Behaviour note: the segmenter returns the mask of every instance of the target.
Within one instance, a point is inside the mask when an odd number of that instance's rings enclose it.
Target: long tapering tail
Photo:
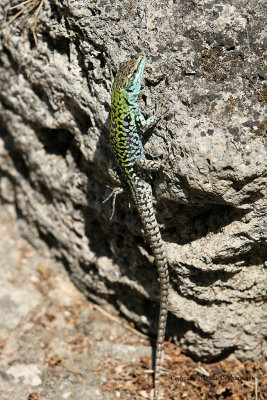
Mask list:
[[[152,201],[152,190],[150,185],[146,181],[136,176],[132,181],[131,190],[133,196],[145,231],[147,240],[148,240],[154,255],[160,282],[160,307],[157,338],[155,362],[154,385],[154,400],[158,400],[160,376],[163,346],[165,334],[167,318],[168,308],[169,271],[168,270],[168,265],[162,240],[158,224],[156,219]]]

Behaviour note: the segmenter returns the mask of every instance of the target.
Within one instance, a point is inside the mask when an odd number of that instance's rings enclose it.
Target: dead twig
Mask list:
[[[255,400],[258,400],[258,379],[256,374],[255,376],[255,382],[254,380],[255,386]]]
[[[126,329],[129,330],[135,334],[143,338],[147,339],[147,336],[144,334],[140,332],[126,324],[122,322],[121,321],[119,318],[115,317],[109,313],[99,306],[98,305],[94,305],[94,308],[111,320],[117,323],[122,326]]]

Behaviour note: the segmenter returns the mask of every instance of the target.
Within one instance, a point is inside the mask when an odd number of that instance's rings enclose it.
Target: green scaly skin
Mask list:
[[[154,400],[158,400],[159,392],[159,385],[163,343],[165,335],[168,307],[168,298],[169,280],[168,265],[160,232],[153,207],[152,198],[152,190],[150,185],[138,175],[138,169],[142,168],[150,171],[159,169],[159,163],[152,161],[146,159],[140,135],[154,123],[154,115],[146,120],[141,113],[137,104],[137,99],[140,89],[142,76],[146,59],[145,54],[141,52],[122,65],[115,78],[112,89],[111,104],[111,118],[110,139],[114,155],[119,166],[119,176],[128,184],[135,204],[141,219],[145,232],[146,238],[150,245],[154,256],[158,272],[160,283],[160,308],[156,349],[154,381]]]

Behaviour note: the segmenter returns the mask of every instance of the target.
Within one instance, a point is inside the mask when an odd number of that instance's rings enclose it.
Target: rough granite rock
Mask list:
[[[157,103],[166,113],[146,138],[145,150],[148,157],[162,162],[161,171],[152,178],[156,210],[166,248],[171,274],[170,312],[168,332],[190,355],[203,360],[212,360],[232,353],[239,358],[257,358],[265,352],[266,318],[264,303],[266,296],[267,223],[266,190],[266,103],[267,99],[265,13],[264,1],[160,1],[130,3],[124,0],[87,1],[45,0],[37,22],[38,55],[31,30],[33,17],[18,18],[6,28],[7,36],[0,41],[0,197],[2,202],[15,203],[21,230],[26,238],[42,252],[43,241],[50,246],[53,255],[64,262],[73,281],[84,293],[98,301],[112,301],[143,330],[156,332],[159,294],[157,275],[149,247],[142,237],[140,223],[135,208],[130,208],[127,194],[118,197],[114,219],[110,221],[112,202],[101,204],[111,191],[107,171],[114,163],[108,139],[108,134],[111,84],[117,67],[137,51],[144,50],[148,57],[139,104],[145,115],[150,115]],[[4,0],[0,6],[1,24],[9,1]],[[18,10],[9,10],[9,19]]]

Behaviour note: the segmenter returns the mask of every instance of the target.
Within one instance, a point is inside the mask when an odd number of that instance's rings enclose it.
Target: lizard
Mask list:
[[[116,74],[112,88],[111,99],[111,118],[109,134],[112,150],[118,165],[118,174],[113,171],[109,171],[113,176],[113,180],[126,184],[129,188],[134,202],[141,220],[145,233],[145,237],[149,244],[152,250],[157,268],[160,284],[160,306],[156,347],[154,370],[154,400],[158,400],[159,394],[160,375],[163,349],[163,343],[165,335],[168,309],[168,301],[169,279],[168,265],[159,227],[156,218],[152,200],[152,190],[151,186],[147,181],[143,179],[140,170],[154,171],[158,170],[161,163],[146,159],[142,142],[141,137],[145,131],[153,126],[155,121],[154,114],[147,119],[142,114],[138,107],[137,100],[141,87],[141,80],[143,73],[146,60],[146,56],[142,51],[134,56],[123,64]],[[115,195],[123,190],[114,190]],[[113,212],[114,208],[115,197],[114,195]]]

